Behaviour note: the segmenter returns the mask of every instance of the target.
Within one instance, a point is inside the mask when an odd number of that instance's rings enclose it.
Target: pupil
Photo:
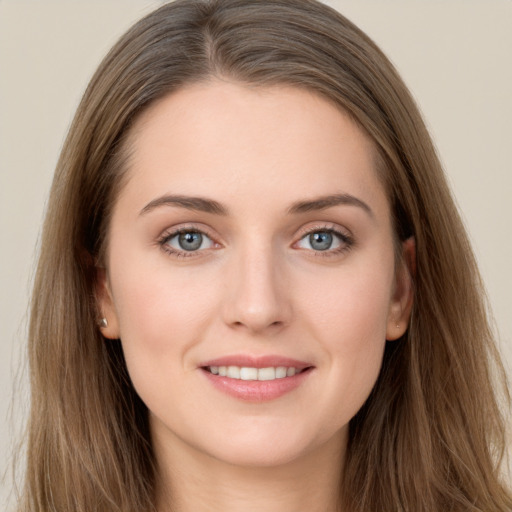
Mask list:
[[[332,244],[333,238],[332,234],[328,232],[316,232],[309,235],[309,239],[311,247],[316,250],[321,251],[326,250],[330,248]]]
[[[200,248],[202,243],[202,234],[195,232],[190,232],[186,233],[179,234],[179,244],[181,248],[187,251],[192,251],[196,250]]]

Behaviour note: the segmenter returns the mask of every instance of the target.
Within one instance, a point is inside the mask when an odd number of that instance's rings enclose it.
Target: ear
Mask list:
[[[413,279],[416,269],[416,252],[415,239],[412,237],[402,243],[402,256],[400,264],[396,271],[395,280],[394,292],[391,299],[387,323],[386,335],[386,339],[390,341],[400,338],[407,330],[412,308],[414,297]]]
[[[99,315],[98,324],[101,332],[104,337],[110,339],[116,339],[120,338],[118,317],[116,311],[106,268],[96,267],[96,277],[95,292]],[[102,319],[106,319],[106,325],[102,324]]]

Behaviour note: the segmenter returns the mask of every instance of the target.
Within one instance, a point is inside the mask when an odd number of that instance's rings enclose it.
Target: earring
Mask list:
[[[100,328],[106,328],[108,326],[108,322],[106,318],[102,318],[99,323]]]

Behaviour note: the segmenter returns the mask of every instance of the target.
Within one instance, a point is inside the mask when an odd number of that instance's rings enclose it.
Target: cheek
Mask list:
[[[365,265],[364,271],[353,269],[349,272],[340,271],[338,275],[332,276],[323,289],[308,287],[315,290],[303,311],[303,315],[314,338],[320,341],[324,349],[330,370],[329,378],[330,384],[321,398],[326,403],[339,404],[336,415],[333,410],[332,422],[347,423],[364,403],[374,385],[379,373],[386,341],[386,330],[393,279],[393,264],[391,258],[389,266],[378,262],[373,265]]]
[[[216,287],[204,285],[211,282],[196,269],[195,273],[170,268],[164,260],[152,265],[145,265],[143,271],[136,262],[124,261],[123,266],[111,267],[123,270],[115,276],[114,298],[119,319],[121,343],[129,375],[135,389],[150,411],[166,416],[168,410],[174,410],[180,399],[176,394],[178,389],[183,396],[191,395],[195,367],[191,366],[190,352],[201,340],[215,314],[214,308],[218,301]]]
[[[120,335],[128,365],[132,359],[137,365],[142,366],[145,360],[148,364],[160,361],[171,353],[174,357],[165,360],[173,364],[179,361],[181,355],[199,340],[213,314],[212,310],[218,302],[214,296],[216,292],[214,287],[204,285],[209,281],[197,271],[177,271],[166,264],[165,260],[151,265],[145,265],[143,269],[137,263],[124,260],[124,266],[111,267],[119,270],[112,280],[117,284],[113,291],[120,328]]]
[[[339,340],[336,346],[342,351],[346,340],[346,349],[356,348],[363,346],[377,337],[384,339],[386,331],[387,319],[391,302],[393,279],[393,263],[391,258],[385,258],[390,262],[376,261],[366,264],[341,268],[335,272],[331,272],[322,282],[317,279],[303,282],[303,291],[296,292],[298,296],[308,297],[303,314],[309,315],[311,325],[317,328],[318,336],[322,338],[321,332],[325,333],[327,338]]]

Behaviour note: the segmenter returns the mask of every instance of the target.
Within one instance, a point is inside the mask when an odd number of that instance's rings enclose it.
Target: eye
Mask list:
[[[329,232],[318,232],[312,233],[308,235],[304,238],[312,249],[319,251],[324,251],[332,248],[333,244],[335,241],[333,234]]]
[[[169,252],[177,254],[192,253],[197,251],[211,248],[215,245],[211,238],[206,235],[206,234],[196,230],[192,230],[180,230],[165,236],[161,242],[162,247]]]
[[[317,229],[308,233],[299,240],[296,245],[297,248],[311,250],[319,252],[337,253],[349,249],[353,243],[350,237],[332,229]]]

